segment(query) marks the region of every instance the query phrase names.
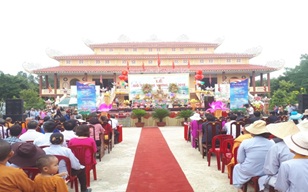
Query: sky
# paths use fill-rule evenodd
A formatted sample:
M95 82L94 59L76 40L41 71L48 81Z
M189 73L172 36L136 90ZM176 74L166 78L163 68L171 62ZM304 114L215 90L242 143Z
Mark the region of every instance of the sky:
M300 63L300 55L308 52L308 44L307 9L308 1L302 0L291 1L283 0L198 0L157 0L153 1L147 0L88 0L84 1L76 0L54 0L50 1L44 0L12 0L8 1L0 1L0 19L1 23L0 36L0 71L10 74L15 75L20 71L24 71L23 65L40 68L59 64L46 54L46 50L56 50L64 55L91 54L92 52L83 42L90 41L94 43L119 42L119 36L124 35L132 41L137 42L149 40L151 36L155 36L161 41L177 41L180 36L184 35L188 37L187 41L202 42L213 42L217 39L223 39L222 44L216 49L216 53L245 53L248 49L261 48L261 54L250 60L250 64L267 65L274 66L278 63L283 63L285 67L293 68ZM275 77L284 73L282 69L270 75Z

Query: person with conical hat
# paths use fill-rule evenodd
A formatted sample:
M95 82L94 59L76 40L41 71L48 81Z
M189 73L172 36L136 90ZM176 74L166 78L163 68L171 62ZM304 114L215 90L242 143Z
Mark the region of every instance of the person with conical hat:
M233 186L237 188L239 192L243 192L242 186L247 182L253 177L258 176L264 176L263 168L266 154L270 148L274 143L274 142L268 139L269 133L266 127L266 122L262 120L258 120L245 128L251 134L253 138L244 140L240 145L238 149L238 153L237 158L238 164L236 164L233 170Z
M283 162L282 163L279 169L275 189L279 191L296 192L303 192L307 191L308 185L308 131L301 131L295 134L285 137L284 141L289 148L295 155L293 159Z
M272 139L276 142L275 143L269 150L266 155L263 169L265 174L267 174L263 176L258 179L259 185L259 189L262 190L269 187L268 185L275 187L275 185L277 178L278 171L281 163L288 160L292 159L295 155L290 151L288 147L283 140L286 136L294 134L300 131L293 121L287 121L289 122L276 123L268 124L266 127L269 132L276 138Z

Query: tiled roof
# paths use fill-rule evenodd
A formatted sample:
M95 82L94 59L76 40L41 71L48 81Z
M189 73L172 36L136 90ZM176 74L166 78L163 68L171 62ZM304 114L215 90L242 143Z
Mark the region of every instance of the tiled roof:
M234 73L253 72L251 71L267 73L268 72L272 72L278 70L278 69L270 67L258 65L248 64L217 64L215 65L191 65L188 69L188 65L175 65L174 69L170 66L162 66L158 68L157 66L145 66L143 71L142 66L129 66L129 73L188 73L192 73L198 70L202 70L205 74L208 73L218 73L227 72ZM62 74L82 74L86 73L90 74L113 73L120 73L124 70L128 70L126 65L124 66L59 66L53 67L34 70L32 72L35 74L51 74L55 73Z
M215 48L219 46L219 44L217 43L209 43L191 42L121 42L117 43L109 43L95 44L91 44L88 46L92 49L97 48L169 48L188 47L215 47Z
M149 54L143 55L137 54L139 55L129 54L125 55L125 54L120 55L116 54L112 55L97 55L91 54L93 55L78 55L58 56L54 56L53 58L57 60L80 60L84 59L93 60L119 60L117 59L124 60L135 60L146 59L155 60L159 57L158 56L157 54ZM225 58L252 58L256 55L250 54L245 54L225 53L216 53L214 54L159 54L160 59L172 59L176 60L181 59L206 59Z

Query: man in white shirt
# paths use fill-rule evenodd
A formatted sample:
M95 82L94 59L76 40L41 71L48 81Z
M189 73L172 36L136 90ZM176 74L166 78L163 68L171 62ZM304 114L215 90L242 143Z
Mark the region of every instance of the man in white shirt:
M38 126L38 122L33 120L31 121L29 121L27 125L28 128L27 132L26 132L19 137L20 140L25 141L33 141L37 138L43 136L43 134L39 132L36 131L36 129Z
M78 120L72 119L69 120L65 121L63 124L65 130L62 133L64 136L65 141L68 141L73 138L77 137L74 131L73 130L77 125L76 121Z
M50 146L51 142L50 144L50 137L54 131L56 127L56 125L54 121L53 120L50 120L46 121L43 125L45 133L41 136L35 139L33 143L34 144L38 146ZM67 146L66 142L63 142L62 146Z
M115 115L111 114L110 117L111 123L109 121L109 124L111 124L113 130L113 134L114 132L113 137L114 137L113 140L114 143L112 144L116 144L118 143L119 133L117 129L118 124L119 125L118 121L115 117Z
M236 116L232 114L231 116L230 114L230 121L226 122L223 128L224 131L226 131L226 134L231 135L231 123L236 122L236 120L237 116ZM233 138L236 138L236 126L233 126L232 130L232 134Z

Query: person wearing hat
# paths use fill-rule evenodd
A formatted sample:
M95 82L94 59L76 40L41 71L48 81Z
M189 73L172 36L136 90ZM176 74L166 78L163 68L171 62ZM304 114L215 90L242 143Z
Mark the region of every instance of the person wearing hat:
M192 142L191 143L193 148L196 148L197 147L197 143L195 142L198 137L199 133L199 132L197 131L202 130L202 124L198 123L199 120L201 120L200 114L198 113L194 113L193 116L190 117L191 123L190 121L191 133L191 138Z
M6 166L9 159L14 155L14 151L12 150L12 146L7 142L1 139L0 140L0 191L22 191L33 192L34 190L34 183L27 175L23 170L18 168L7 166Z
M50 136L50 140L51 144L50 147L47 147L43 149L48 155L59 155L64 156L70 159L71 165L71 174L77 176L80 184L81 190L81 192L90 192L91 190L92 189L87 189L86 183L86 179L85 166L81 165L79 161L70 149L66 147L61 146L64 141L64 135L61 133L54 133ZM59 173L68 172L67 169L65 162L61 161L59 163Z
M278 170L282 162L292 159L294 156L294 154L290 152L289 148L288 147L283 140L286 136L294 134L300 131L293 121L287 121L289 122L284 122L280 123L272 124L267 125L266 127L269 132L277 138L274 138L275 143L269 150L266 155L263 169L265 174L267 174L263 176L258 179L259 185L259 189L262 190L266 187L267 189L269 184L270 185L274 187L277 179Z
M302 120L299 124L295 125L299 128L300 131L308 131L308 119L306 119Z
M308 119L308 109L305 109L304 113L303 114L302 120Z
M244 140L240 145L238 149L238 153L237 158L238 164L234 166L233 173L233 184L240 192L244 191L242 189L243 184L249 181L252 177L256 176L260 176L264 175L263 168L265 157L269 149L274 143L268 139L269 134L266 128L266 122L262 120L257 120L252 124L246 127L246 130L251 134L253 138Z
M298 192L303 192L307 191L308 185L308 147L308 132L304 131L301 131L293 135L290 135L284 138L284 141L289 148L295 155L293 159L283 162L282 163L279 169L275 189L279 191Z
M289 121L292 121L292 119L294 123L297 124L300 122L303 116L303 115L299 113L296 111L292 111L290 114Z
M45 153L41 148L40 148L36 146L32 143L31 142L27 143L21 142L17 142L12 145L12 150L14 151L14 155L9 159L9 161L13 167L21 167L19 168L28 167L35 167L36 165L36 160L46 154Z

